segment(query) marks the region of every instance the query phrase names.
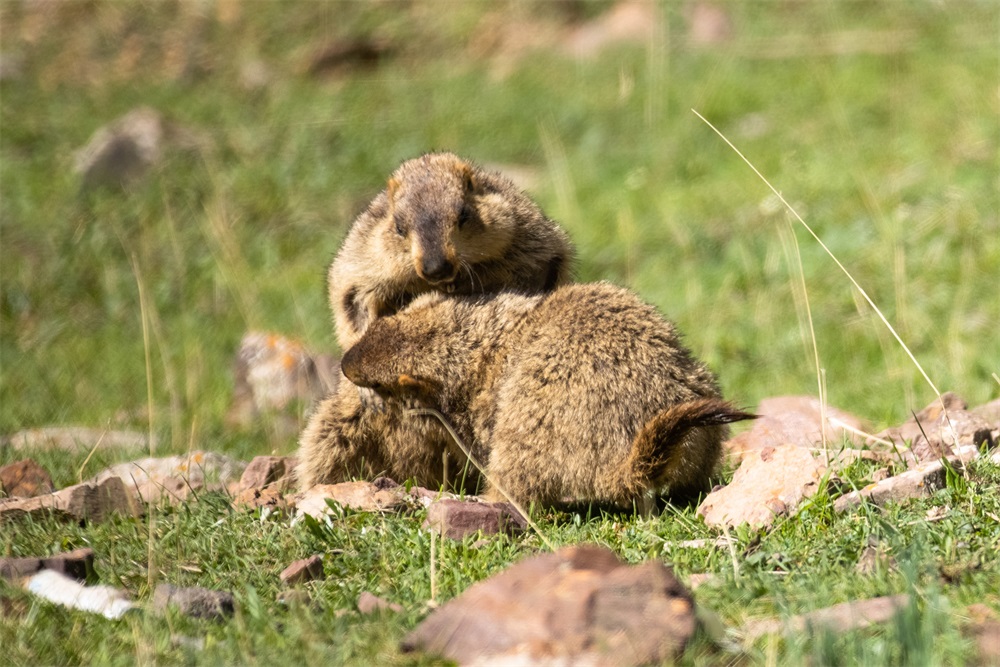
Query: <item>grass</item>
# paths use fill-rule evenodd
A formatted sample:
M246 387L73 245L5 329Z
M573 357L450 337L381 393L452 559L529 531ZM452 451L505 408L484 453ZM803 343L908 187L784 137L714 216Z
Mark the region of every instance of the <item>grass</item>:
M264 427L236 433L223 423L231 392L230 363L240 338L250 327L281 331L320 351L335 351L324 293L324 271L348 224L399 161L430 149L450 149L483 162L532 166L539 175L531 194L568 229L579 249L578 278L626 283L678 323L692 349L717 371L727 396L746 406L779 393L817 393L816 366L791 234L796 234L828 401L886 427L935 399L916 367L820 247L799 228L761 182L690 109L695 108L734 142L805 219L882 310L938 388L979 404L997 396L1000 241L999 11L995 3L725 3L735 28L732 41L700 49L687 43L685 5L659 3L656 37L645 45L615 46L595 61L573 62L549 44L502 73L494 64L506 47L494 39L508 20L566 22L559 4L513 2L502 16L479 4L325 3L215 3L0 3L2 54L21 62L21 79L0 82L0 433L59 423L153 429L166 455L194 445L240 456L295 450ZM197 504L158 509L152 530L158 569L146 572L150 527L140 520L76 528L49 520L0 527L0 554L36 555L89 544L98 551L97 579L148 598L148 580L234 589L241 603L238 617L218 626L169 616L116 623L55 609L4 590L29 608L25 619L0 618L1 663L274 662L408 663L395 644L423 615L429 594L429 542L416 518L344 514L325 533L229 510L223 498L210 495ZM916 603L893 624L833 637L817 633L755 643L743 657L726 656L702 636L681 658L687 664L779 662L933 664L962 662L972 655L960 632L964 604L980 600L997 608L994 520L1000 514L997 467L982 463L967 485L909 505L837 516L825 495L768 532L736 531L736 563L727 549L673 547L674 542L718 536L682 507L657 519L541 513L536 519L553 544L598 540L631 561L662 557L681 573L714 572L696 598L732 625L762 615L785 615L870 595L912 592ZM71 158L97 127L144 103L211 138L211 150L174 154L129 193L82 191ZM532 537L437 545L437 595L444 600L542 545ZM395 50L380 66L316 80L304 72L310 54L328 41L355 35L385 39ZM329 579L312 586L317 609L277 605L277 573L293 559L324 552ZM852 570L870 535L889 547L900 568L863 577ZM349 610L362 589L394 599L408 610L398 617L366 619ZM37 453L59 485L76 482L83 457ZM267 66L270 83L247 93L240 72L252 60ZM857 31L879 32L861 44L890 44L885 53L843 51ZM101 450L86 465L87 476L125 455ZM956 583L946 583L938 568L966 563ZM857 463L845 476L862 485L872 471ZM923 520L930 507L950 508L941 521ZM599 15L606 3L586 3L585 16ZM22 455L0 449L0 465ZM841 52L815 56L828 43ZM196 650L183 637L204 638Z

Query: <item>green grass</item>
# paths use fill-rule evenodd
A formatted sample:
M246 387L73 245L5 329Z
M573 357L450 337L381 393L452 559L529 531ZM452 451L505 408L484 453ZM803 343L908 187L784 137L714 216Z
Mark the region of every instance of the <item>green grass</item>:
M684 3L661 3L657 38L647 45L613 47L598 60L576 63L545 47L502 76L481 53L493 30L480 3L253 3L227 24L222 3L61 2L48 15L32 3L0 3L1 50L22 63L21 79L0 83L0 433L47 425L150 427L142 416L149 401L165 453L194 445L240 456L295 450L292 439L276 440L264 426L243 434L227 430L223 419L232 391L230 363L242 334L251 327L278 331L334 352L323 274L349 223L400 161L430 149L450 149L483 162L533 166L541 176L532 194L571 234L579 249L578 278L626 283L678 323L692 349L717 371L727 396L745 406L779 393L816 393L816 376L789 228L799 244L829 402L884 426L901 421L935 397L920 374L824 252L790 220L756 176L689 110L696 109L732 139L817 231L892 322L940 390L954 390L975 405L997 396L1000 250L999 8L991 1L951 3L790 2L728 3L735 39L706 49L687 45ZM344 515L322 539L303 528L229 511L221 498L156 513L156 580L234 589L242 604L237 619L217 625L176 618L110 622L29 602L28 620L0 620L1 661L24 663L405 662L395 642L422 617L429 593L427 540L415 518ZM627 559L664 558L681 573L717 573L696 595L731 625L756 616L795 613L858 597L911 591L918 601L897 623L833 638L820 634L757 643L743 662L941 664L967 660L970 649L959 636L963 605L980 599L997 608L997 567L989 557L955 584L943 583L936 570L998 548L984 530L998 510L998 471L984 463L971 484L907 506L835 516L825 496L765 534L738 532L736 574L729 551L667 548L668 543L716 535L684 508L659 518L540 516L544 532L554 542L602 541ZM132 192L84 192L71 170L72 156L97 127L144 103L211 138L212 148L200 155L173 154ZM33 555L91 543L98 552L97 579L146 596L147 525L135 520L82 528L45 521L0 527L0 554ZM446 543L440 550L441 598L447 598L541 545L532 535L479 549ZM381 66L318 81L303 73L309 54L330 40L353 35L386 38L396 50ZM319 609L284 609L276 604L277 574L291 559L324 551L331 578L313 587ZM844 43L858 29L903 35L897 51L764 58L765 52L802 36L801 44ZM366 589L403 603L406 614L378 620L336 614ZM900 570L861 578L852 568L871 533L890 546ZM37 454L61 485L78 481L83 458ZM247 94L239 84L241 66L259 58L272 74L268 86ZM507 9L522 20L565 20L555 4L512 3ZM139 285L147 294L153 396L148 398ZM688 664L730 660L703 637L683 656ZM85 477L125 455L103 451L87 464ZM170 637L205 637L203 651L186 649ZM922 520L931 505L952 508L942 522ZM595 16L607 5L587 3L583 14ZM848 476L862 484L870 471L860 467ZM0 449L0 465L21 456Z

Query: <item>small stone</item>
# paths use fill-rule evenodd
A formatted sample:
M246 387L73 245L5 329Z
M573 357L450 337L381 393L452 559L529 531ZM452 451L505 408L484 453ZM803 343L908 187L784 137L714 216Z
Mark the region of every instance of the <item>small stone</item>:
M323 578L324 572L322 557L318 555L313 555L308 558L295 561L281 572L279 577L283 584L287 586L293 586L310 581Z
M933 461L919 465L913 469L867 486L860 490L849 493L836 499L833 506L838 513L858 506L866 499L880 507L889 502L897 502L908 499L928 496L945 486L947 475L946 466L940 461ZM948 463L958 470L962 469L961 461L953 456Z
M362 614L369 614L388 611L399 613L405 610L398 604L390 602L366 591L361 593L357 602L358 611Z
M694 603L690 594L661 562L651 561L633 566L623 564L610 550L596 545L578 545L523 560L504 571L474 585L433 612L402 641L404 652L418 649L463 664L524 664L637 665L666 663L680 656L695 629Z
M239 492L233 499L232 504L233 508L254 510L259 509L268 508L275 511L283 511L287 509L288 505L282 493L276 488L272 486L263 489L253 488L249 488Z
M729 485L710 493L698 508L698 512L710 526L735 526L746 523L753 527L769 526L776 516L791 512L805 499L816 492L826 469L806 448L789 445L754 450L746 456Z
M169 584L159 584L154 593L152 604L153 610L162 613L169 607L176 607L181 614L191 617L214 620L220 620L234 613L234 600L231 593L224 591L213 590L197 587L176 587Z
M11 463L0 468L0 489L7 497L32 497L44 494L51 493L54 489L51 478L48 472L33 460L29 458Z
M431 504L423 527L433 530L451 539L458 540L481 531L485 535L492 535L500 533L515 534L522 532L527 528L527 522L510 503L500 502L495 503L444 499Z
M290 476L296 465L297 461L296 457L262 456L256 456L247 466L244 470L237 487L238 490L253 489L263 489L277 484L283 491L290 487Z

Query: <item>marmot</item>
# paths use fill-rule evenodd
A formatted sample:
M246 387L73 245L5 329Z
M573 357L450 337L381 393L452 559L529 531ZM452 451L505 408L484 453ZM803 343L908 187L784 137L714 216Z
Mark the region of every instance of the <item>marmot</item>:
M353 383L377 391L397 414L413 403L439 409L485 469L491 487L487 495L499 497L495 485L520 502L554 503L567 498L625 504L642 500L648 490L665 490L672 496L689 496L706 489L719 461L728 423L755 417L723 401L714 375L684 347L674 327L632 293L608 283L566 285L547 295L529 296L503 293L488 297L450 297L439 294L421 296L396 315L376 320L342 359L342 371ZM433 417L410 417L417 422Z
M420 294L431 291L459 294L482 294L508 290L530 294L549 291L569 280L574 251L564 230L547 218L533 201L502 175L485 171L451 153L428 154L403 163L390 178L387 186L355 221L328 272L329 297L339 344L344 351L352 346L375 319L392 314ZM301 487L384 473L401 479L414 477L424 485L443 483L442 452L456 450L440 424L400 418L381 407L375 394L341 379L334 392L317 406L300 438L298 477Z

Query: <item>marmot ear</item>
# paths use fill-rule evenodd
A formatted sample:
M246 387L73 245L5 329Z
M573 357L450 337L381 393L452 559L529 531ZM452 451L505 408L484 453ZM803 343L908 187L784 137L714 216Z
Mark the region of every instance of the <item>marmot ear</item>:
M398 180L393 177L388 180L387 189L387 195L390 203L394 200L396 191L398 190L400 184Z
M459 174L463 182L463 186L467 194L473 192L477 189L474 170L471 165L465 162L458 162L457 169Z

